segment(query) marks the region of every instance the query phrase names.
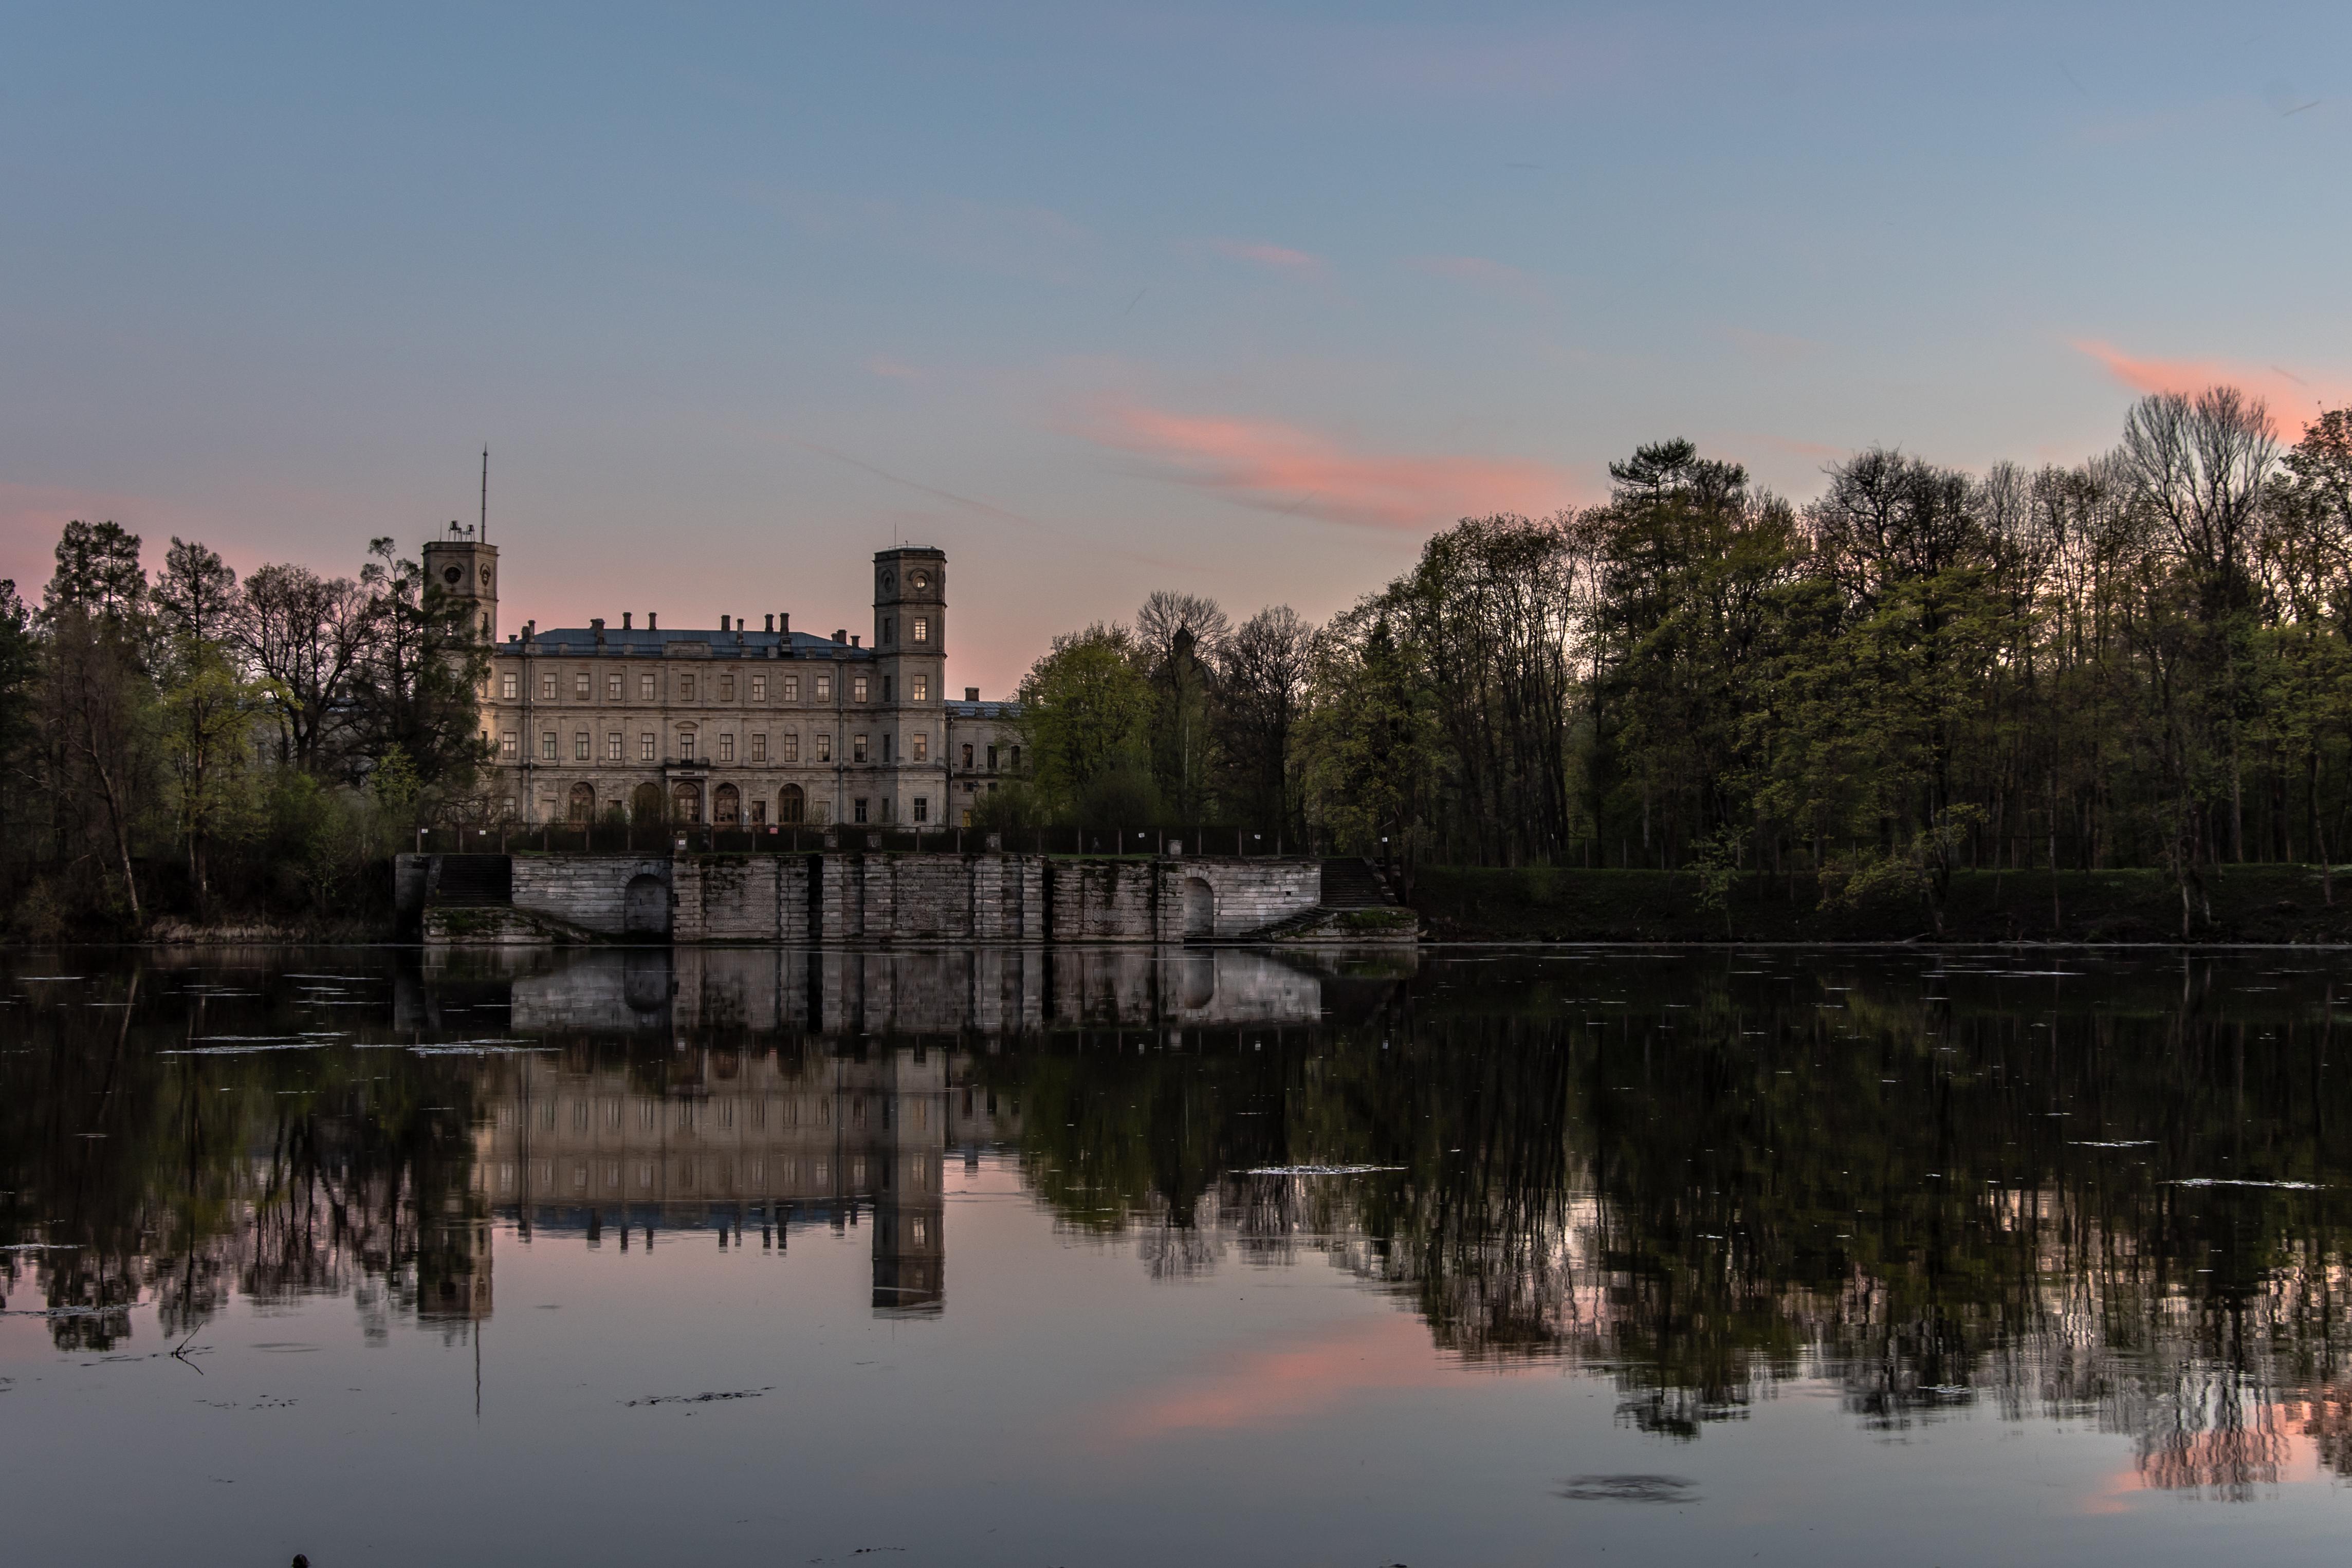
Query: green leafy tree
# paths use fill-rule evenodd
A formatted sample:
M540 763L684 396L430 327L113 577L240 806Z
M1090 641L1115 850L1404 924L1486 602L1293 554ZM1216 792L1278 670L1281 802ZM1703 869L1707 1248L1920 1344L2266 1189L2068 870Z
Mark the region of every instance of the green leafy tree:
M1155 706L1154 693L1139 665L1134 638L1124 626L1097 623L1082 632L1057 635L1021 684L1021 725L1031 764L1031 783L1042 809L1058 818L1098 825L1147 825L1156 818L1158 803L1150 782L1149 727Z
M467 789L487 750L479 730L478 687L488 676L488 651L478 640L468 602L450 596L415 562L398 559L393 538L373 539L360 584L369 596L369 634L354 664L352 685L354 751L370 771L397 755L420 787L455 795Z
M1433 820L1443 791L1443 747L1433 699L1418 653L1399 642L1396 622L1377 598L1339 616L1319 638L1301 742L1304 786L1312 814L1338 848L1389 859L1398 865L1409 892L1414 867L1433 842Z

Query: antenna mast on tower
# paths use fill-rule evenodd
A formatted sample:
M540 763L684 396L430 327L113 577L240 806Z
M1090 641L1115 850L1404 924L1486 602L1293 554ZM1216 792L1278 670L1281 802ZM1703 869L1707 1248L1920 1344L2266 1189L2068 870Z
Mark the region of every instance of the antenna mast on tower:
M481 485L480 515L478 538L480 543L487 544L487 496L488 448L486 443L483 449Z

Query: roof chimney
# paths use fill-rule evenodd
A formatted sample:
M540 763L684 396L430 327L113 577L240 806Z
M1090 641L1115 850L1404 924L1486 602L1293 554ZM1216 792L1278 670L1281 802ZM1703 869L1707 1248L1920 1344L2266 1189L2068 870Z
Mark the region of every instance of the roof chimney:
M731 622L730 615L722 614L720 631L724 633L731 629Z
M648 612L648 631L657 630L657 622L656 612Z
M971 703L977 703L980 699L980 688L973 686L967 686L965 690L965 701Z
M633 617L633 612L625 612L623 618L623 630L632 630Z
M845 629L836 629L832 637L832 641L837 643L845 643L848 639L848 635Z
M788 612L778 612L778 630L780 633L788 636L790 635L790 618Z
M775 631L774 621L774 616L771 613L765 617L765 632L772 633Z

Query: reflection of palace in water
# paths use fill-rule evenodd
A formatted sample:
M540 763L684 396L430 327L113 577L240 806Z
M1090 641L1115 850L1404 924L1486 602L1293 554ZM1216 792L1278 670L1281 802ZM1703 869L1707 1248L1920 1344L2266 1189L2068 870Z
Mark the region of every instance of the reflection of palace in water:
M592 1246L657 1246L664 1231L715 1232L718 1245L785 1249L795 1228L869 1229L876 1312L935 1313L944 1301L944 1183L947 1162L1019 1140L1022 1107L972 1079L973 1053L1001 1051L1008 1038L1072 1030L1149 1030L1158 1039L1244 1030L1261 1039L1317 1023L1323 1005L1320 977L1259 954L1230 950L1055 951L1039 948L898 953L700 949L602 951L532 962L510 976L444 967L398 1002L403 1027L456 1033L506 1002L510 1030L560 1050L500 1058L478 1082L474 1192L482 1210L511 1218L522 1235L576 1234ZM487 1223L462 1291L478 1317L489 1309ZM642 1043L602 1061L593 1045L667 1036L672 1051L648 1062Z
M436 952L420 985L404 988L395 1008L398 1026L419 1030L465 1030L464 1004L507 998L513 1030L557 1040L567 1034L696 1036L717 1043L783 1031L830 1038L1013 1036L1092 1028L1223 1029L1312 1024L1323 1010L1325 977L1266 955L1233 948L1052 948L1038 946L868 952L761 948L606 949L573 954L492 950Z

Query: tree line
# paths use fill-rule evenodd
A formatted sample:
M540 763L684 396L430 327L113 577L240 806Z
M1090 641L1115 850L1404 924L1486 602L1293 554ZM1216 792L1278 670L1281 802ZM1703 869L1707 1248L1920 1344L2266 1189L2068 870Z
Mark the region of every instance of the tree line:
M20 936L137 935L160 916L213 919L226 911L299 918L351 915L388 897L372 873L419 821L479 813L476 769L483 759L473 694L488 665L467 613L385 538L374 539L356 576L322 578L302 565L267 564L242 580L208 546L173 538L158 573L145 570L140 537L113 523L69 522L57 543L55 571L37 605L0 580L0 860L11 894L1 910Z
M2324 413L2288 447L2259 400L2219 387L2140 400L2114 450L2074 466L2000 465L1974 475L1883 447L1830 465L1821 496L1795 505L1683 439L1653 444L1613 464L1606 502L1550 516L1469 518L1431 538L1413 568L1318 629L1280 607L1232 629L1213 602L1155 593L1132 626L1099 625L1057 639L1024 685L1036 784L999 814L1276 823L1331 849L1453 863L1667 868L1803 879L1839 897L1898 888L1935 904L1955 868L2164 868L2178 883L2185 923L2200 922L2210 868L2247 861L2330 862L2345 852L2352 771L2352 410Z
M2247 861L2312 862L2328 877L2352 821L2352 410L2324 413L2286 445L2261 402L2224 387L2140 400L2113 450L2075 466L1999 465L1974 475L1881 447L1831 465L1820 497L1792 504L1684 440L1655 443L1612 465L1607 501L1547 517L1469 518L1431 538L1412 568L1318 628L1285 605L1235 622L1212 600L1161 591L1133 619L1057 635L1021 686L1027 777L982 800L981 823L1254 827L1302 845L1420 863L1664 868L1699 873L1702 889L1761 876L1847 901L1895 891L1937 911L1956 869L2161 867L2178 886L2184 933L2206 921L2212 868ZM382 538L350 578L269 564L241 581L210 548L174 538L151 578L137 537L113 523L71 523L37 605L0 583L0 853L14 925L26 934L137 930L160 915L345 911L373 864L413 826L486 816L473 688L486 668L463 611Z

